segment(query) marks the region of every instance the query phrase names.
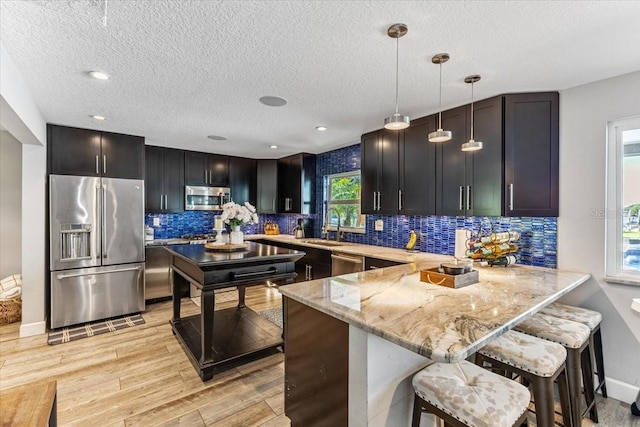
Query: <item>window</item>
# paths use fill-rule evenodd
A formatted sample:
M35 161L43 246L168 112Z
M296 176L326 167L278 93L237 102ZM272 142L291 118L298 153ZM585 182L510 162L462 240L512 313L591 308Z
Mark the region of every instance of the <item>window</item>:
M338 223L341 230L352 232L361 233L365 233L365 215L360 215L360 204L361 180L360 171L358 171L336 174L325 176L325 193L324 220L328 230L336 231Z
M606 239L606 275L608 280L630 282L640 284L640 115L627 119L610 122L608 127L607 194Z

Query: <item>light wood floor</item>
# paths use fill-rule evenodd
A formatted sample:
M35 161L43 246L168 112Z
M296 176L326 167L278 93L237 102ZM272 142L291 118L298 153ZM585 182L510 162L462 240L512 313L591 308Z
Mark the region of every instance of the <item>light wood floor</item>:
M58 386L58 424L62 426L261 426L268 427L289 426L290 422L284 414L284 364L282 354L277 354L217 375L205 384L201 381L172 333L168 322L171 315L171 302L162 302L147 306L143 325L55 346L46 345L47 334L19 339L19 323L0 326L0 388L3 389L43 379L56 379ZM629 405L610 398L598 401L601 427L640 427L640 418L630 415ZM247 305L256 311L281 305L281 298L277 289L265 287L247 288ZM200 308L185 298L182 311L183 315L196 314ZM229 308L236 303L232 301L219 304L219 308ZM583 426L595 426L589 420L583 420ZM533 415L528 425L535 425Z

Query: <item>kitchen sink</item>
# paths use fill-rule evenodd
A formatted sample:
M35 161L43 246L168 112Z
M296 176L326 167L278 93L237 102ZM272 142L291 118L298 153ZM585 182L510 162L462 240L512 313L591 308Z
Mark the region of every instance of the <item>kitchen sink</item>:
M300 241L303 243L316 244L316 245L329 246L333 247L335 246L339 246L343 245L343 243L330 240L316 239L305 239Z

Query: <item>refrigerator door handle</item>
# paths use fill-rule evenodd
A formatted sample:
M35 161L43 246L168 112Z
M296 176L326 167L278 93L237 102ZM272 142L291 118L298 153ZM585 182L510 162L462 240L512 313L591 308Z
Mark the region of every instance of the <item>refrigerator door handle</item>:
M102 216L101 220L102 240L102 258L107 258L106 249L106 218L107 214L106 213L107 191L107 185L102 183Z
M89 273L78 273L60 274L55 277L59 280L76 277L88 276L100 274L116 273L121 272L134 271L139 270L142 268L139 264L138 266L126 268L108 270L104 271L97 271Z

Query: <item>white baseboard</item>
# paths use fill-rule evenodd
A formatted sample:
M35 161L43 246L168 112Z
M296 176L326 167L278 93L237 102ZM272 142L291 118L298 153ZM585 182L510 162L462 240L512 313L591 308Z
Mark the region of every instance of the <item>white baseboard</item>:
M640 387L634 386L630 384L608 377L606 377L606 385L607 393L608 397L613 398L620 401L625 403L630 404L635 401L639 391ZM597 376L594 381L597 385Z
M28 324L22 324L20 327L20 337L25 337L42 334L46 332L46 321L39 321L41 322L36 322Z

